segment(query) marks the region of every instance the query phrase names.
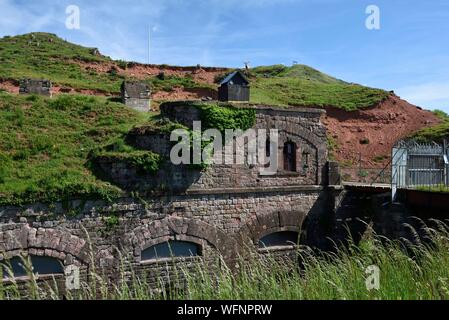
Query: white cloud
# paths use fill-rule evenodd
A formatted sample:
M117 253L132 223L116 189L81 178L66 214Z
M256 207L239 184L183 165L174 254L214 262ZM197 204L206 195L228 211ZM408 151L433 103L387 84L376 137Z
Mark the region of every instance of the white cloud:
M403 87L396 90L396 93L405 99L414 104L428 108L435 109L441 109L449 111L449 81L443 81L441 82L430 82L417 85Z

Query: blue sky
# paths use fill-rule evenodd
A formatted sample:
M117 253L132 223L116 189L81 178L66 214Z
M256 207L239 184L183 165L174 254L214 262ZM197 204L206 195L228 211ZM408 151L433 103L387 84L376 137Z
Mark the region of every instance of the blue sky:
M289 65L294 61L309 65L338 78L370 86L393 90L406 100L429 109L443 109L449 113L449 0L271 0L155 0L135 1L39 0L0 0L0 36L21 34L34 31L52 32L69 41L88 46L98 47L102 53L118 59L148 62L148 29L152 29L151 54L151 63L181 65L200 65L239 67L249 60L252 66L283 63ZM365 12L367 5L377 5L380 10L381 30L369 30L364 26L367 16ZM68 30L65 25L67 16L65 10L68 5L78 5L80 12L80 30Z

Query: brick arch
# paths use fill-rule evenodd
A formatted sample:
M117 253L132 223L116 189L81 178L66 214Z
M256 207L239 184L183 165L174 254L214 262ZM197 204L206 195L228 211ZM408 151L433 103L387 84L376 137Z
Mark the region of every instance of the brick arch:
M135 260L140 261L141 252L146 249L157 244L171 240L187 241L195 243L203 247L206 243L210 245L226 258L228 250L230 239L223 231L202 221L196 219L177 217L170 217L158 220L137 227L126 236L127 245L132 247Z
M65 231L49 228L36 228L30 227L27 223L13 229L0 231L0 252L4 252L0 256L7 259L25 252L35 255L46 256L58 259L67 264L84 264L88 265L88 245L86 241Z
M296 211L276 211L278 212L262 213L257 213L249 218L240 229L239 233L242 241L246 241L251 240L255 245L260 238L272 233L284 231L294 231L301 232L305 224L307 214Z
M284 134L288 136L291 136L304 140L318 150L319 150L321 145L322 145L323 141L312 132L306 129L299 126L296 126L298 127L278 130L280 134Z

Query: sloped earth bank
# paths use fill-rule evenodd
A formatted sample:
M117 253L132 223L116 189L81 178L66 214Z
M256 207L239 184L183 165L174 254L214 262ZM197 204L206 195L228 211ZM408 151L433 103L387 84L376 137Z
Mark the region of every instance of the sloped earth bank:
M420 108L411 104L395 95L391 95L377 106L362 110L350 112L330 107L326 108L327 114L323 122L327 126L328 134L336 143L336 150L333 152L336 160L345 166L368 168L382 168L389 163L391 155L391 149L395 142L414 133L424 127L435 125L441 121L431 112L423 110Z
M230 70L226 68L212 67L182 67L172 66L152 65L148 65L137 63L131 63L125 68L123 68L114 62L106 63L92 63L74 60L73 62L79 65L86 70L93 70L99 73L106 73L115 70L121 75L133 78L142 79L155 76L162 72L168 76L173 76L182 77L191 76L192 79L200 83L209 84L213 85L216 77Z
M343 167L362 168L383 168L389 163L391 149L395 142L427 126L431 126L441 122L432 112L423 110L394 95L390 96L379 104L367 109L349 112L331 107L326 108L327 114L323 122L327 128L329 137L335 142L335 148L333 152L335 159L341 163ZM216 75L222 73L226 69L218 68L203 68L197 69L193 67L167 67L137 64L128 68L124 72L138 78L157 74L162 71L172 74L183 76L190 74L206 83L212 84ZM200 99L206 97L217 98L217 91L210 89L187 89L180 87L168 92L162 91L153 93L153 99L156 101ZM66 93L79 93L89 95L96 95L109 96L109 93L92 90L77 90L56 85L53 89L53 94ZM0 80L0 89L13 93L19 93L18 83L8 79ZM94 64L86 67L94 68ZM110 67L103 68L103 72Z

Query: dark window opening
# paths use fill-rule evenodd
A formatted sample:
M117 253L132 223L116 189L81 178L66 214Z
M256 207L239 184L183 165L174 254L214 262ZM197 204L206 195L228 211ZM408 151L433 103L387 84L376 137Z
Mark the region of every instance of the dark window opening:
M200 246L196 244L191 242L181 241L170 241L161 243L146 249L142 251L141 256L142 261L159 259L170 258L183 257L187 257L200 256L201 254Z
M292 142L286 142L284 145L284 170L294 172L296 172L296 144Z
M303 164L303 168L302 169L305 174L309 167L309 161L310 153L306 151L304 151L302 155Z
M266 153L266 157L269 158L271 155L271 143L269 137L266 141L265 149Z
M298 243L299 238L299 234L298 232L290 231L281 231L283 232L278 232L269 234L263 237L259 240L259 247L262 248L282 246L288 246L297 245Z
M14 257L7 261L0 263L3 270L3 278L9 278L10 274L7 270L12 271L13 277L21 277L28 276L30 272L27 267L28 260L31 264L33 274L40 275L49 275L64 274L64 270L63 265L61 261L55 258L43 256L38 256L30 255L29 257L23 258L18 256Z

